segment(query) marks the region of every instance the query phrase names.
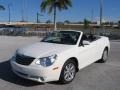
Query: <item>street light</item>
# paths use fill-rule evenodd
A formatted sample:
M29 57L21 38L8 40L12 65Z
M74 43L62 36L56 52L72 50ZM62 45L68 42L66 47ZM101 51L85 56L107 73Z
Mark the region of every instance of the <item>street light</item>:
M25 7L25 2L26 1L22 0L22 22L24 22L25 21L24 16L24 15L25 11L24 13Z
M91 23L93 23L94 15L94 10L92 8L91 13Z
M9 13L8 18L9 16L9 24L11 21L11 4L8 4L8 9Z
M102 24L103 12L103 0L100 0L100 25L102 28Z
M39 16L43 16L43 15L37 12L37 23L39 23Z

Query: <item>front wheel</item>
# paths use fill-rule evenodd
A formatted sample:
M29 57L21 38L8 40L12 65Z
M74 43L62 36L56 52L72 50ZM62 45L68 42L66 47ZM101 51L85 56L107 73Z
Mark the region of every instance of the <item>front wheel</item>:
M73 61L69 61L71 60L68 61L65 63L61 72L60 79L61 83L62 83L66 84L71 82L74 78L76 74L76 63Z

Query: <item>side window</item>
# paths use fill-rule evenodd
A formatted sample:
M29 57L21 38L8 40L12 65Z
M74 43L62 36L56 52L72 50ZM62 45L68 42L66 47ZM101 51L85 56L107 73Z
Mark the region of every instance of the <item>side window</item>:
M80 46L83 45L83 41L86 40L88 40L88 38L86 34L83 34L81 40L79 44Z
M81 39L79 46L80 44L80 46L83 45L83 41L85 40L91 42L95 41L96 40L96 36L95 36L92 34L83 34L82 38Z
M96 37L92 34L91 33L88 37L88 39L91 43L92 42L96 40Z

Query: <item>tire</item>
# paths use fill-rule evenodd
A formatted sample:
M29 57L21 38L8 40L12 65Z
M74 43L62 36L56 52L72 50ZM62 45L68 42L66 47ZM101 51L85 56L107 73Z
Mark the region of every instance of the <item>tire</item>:
M64 84L68 84L68 83L72 82L76 74L76 70L77 72L76 67L76 63L74 61L70 60L68 60L63 66L60 77L60 80L59 78L60 83Z
M106 48L103 52L102 57L99 61L99 62L104 63L108 60L108 50Z

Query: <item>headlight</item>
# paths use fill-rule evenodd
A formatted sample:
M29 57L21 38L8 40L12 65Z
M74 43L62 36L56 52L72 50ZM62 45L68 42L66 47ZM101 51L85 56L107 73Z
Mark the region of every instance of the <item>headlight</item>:
M41 65L45 67L50 66L54 63L57 57L57 55L52 55L50 56L41 58L40 57L38 61L36 61L37 66L38 65Z
M15 60L16 56L17 53L15 52L11 59L13 62Z

